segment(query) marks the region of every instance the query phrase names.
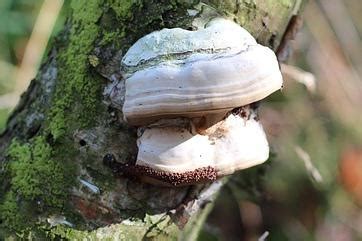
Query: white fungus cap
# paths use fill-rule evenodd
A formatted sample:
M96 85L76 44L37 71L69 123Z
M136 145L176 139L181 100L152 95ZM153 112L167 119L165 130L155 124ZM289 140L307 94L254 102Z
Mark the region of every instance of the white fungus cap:
M208 24L207 28L196 31L189 31L181 29L167 29L152 33L140 39L131 47L122 60L122 65L126 82L126 89L125 100L122 111L125 119L129 124L138 125L147 124L162 118L189 117L198 117L218 113L225 113L234 108L246 105L264 98L282 87L282 78L277 60L273 51L256 43L255 39L244 29L232 21L223 19L216 19Z

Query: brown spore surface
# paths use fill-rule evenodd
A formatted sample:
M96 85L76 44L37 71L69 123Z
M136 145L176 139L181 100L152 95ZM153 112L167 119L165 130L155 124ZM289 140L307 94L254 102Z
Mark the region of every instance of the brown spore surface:
M180 186L189 185L208 182L215 181L217 178L217 173L216 169L210 166L199 168L192 171L188 171L180 173L176 172L167 172L159 170L152 169L151 167L139 165L135 165L133 166L128 166L126 171L124 170L127 174L138 177L148 182L155 184L169 186Z

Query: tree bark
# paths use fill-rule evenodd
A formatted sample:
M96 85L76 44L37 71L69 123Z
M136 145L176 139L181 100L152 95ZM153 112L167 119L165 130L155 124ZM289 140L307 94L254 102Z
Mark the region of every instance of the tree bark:
M112 81L115 89L120 78L119 67L121 57L135 41L146 34L159 29L179 27L186 29L193 29L215 17L220 16L232 19L244 27L262 44L276 49L292 16L300 9L301 1L295 0L254 1L244 0L205 0L201 1L183 0L164 1L96 0L84 1L76 0L70 4L66 23L62 32L52 41L50 49L38 73L9 119L6 130L0 135L0 239L8 237L38 238L95 239L109 238L130 240L147 239L170 239L195 240L202 224L212 206L212 201L226 180L222 179L210 184L176 188L162 188L142 183L134 179L113 172L103 162L116 161L121 163L134 162L136 155L136 130L122 120L121 107L102 91Z

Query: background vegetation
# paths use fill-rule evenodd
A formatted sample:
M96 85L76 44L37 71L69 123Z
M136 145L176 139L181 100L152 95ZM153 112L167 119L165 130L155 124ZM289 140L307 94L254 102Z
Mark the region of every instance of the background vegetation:
M260 112L273 152L273 158L265 165L240 172L232 177L221 193L212 212L203 228L200 240L241 240L254 240L264 236L268 240L353 240L362 239L362 126L362 15L362 4L357 0L310 0L304 11L304 26L293 43L293 54L287 66L282 67L285 73L285 87L281 93L275 94L262 104ZM0 132L5 126L6 118L14 107L20 94L34 76L44 54L49 32L54 36L63 25L67 2L62 7L61 11L38 0L1 0L0 8ZM47 30L37 21L46 12L47 18L58 17L56 24ZM262 177L262 181L251 178L256 171Z

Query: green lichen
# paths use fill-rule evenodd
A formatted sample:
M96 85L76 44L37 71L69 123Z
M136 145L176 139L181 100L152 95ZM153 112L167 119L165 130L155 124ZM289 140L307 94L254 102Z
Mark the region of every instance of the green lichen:
M281 0L277 2L279 3L274 2L276 1L271 1L269 0L268 3L271 6L278 4L279 4L284 7L287 8L288 8L292 7L295 1L293 0Z
M273 10L271 9L276 8L280 9L280 10L282 14L289 13L288 9L292 8L298 1L299 0L281 0L277 1L267 0L269 1L265 1L265 3L268 9Z
M94 67L98 66L99 64L99 60L97 56L93 55L89 55L88 58L90 64Z
M156 240L160 241L165 240L177 240L177 236L175 235L178 231L177 226L173 223L168 215L159 214L161 215L147 215L144 220L139 219L132 221L128 220L121 224L112 225L92 231L82 231L76 230L63 226L58 226L50 231L49 237L53 239L58 238L70 240L122 240Z
M117 240L142 240L145 232L143 226L133 227L129 227L125 225L111 225L111 226L104 228L99 229L91 232L87 231L82 231L76 230L62 226L59 226L53 229L49 237L53 239L58 238L69 240L87 240L91 241L104 240L110 240L108 241Z

